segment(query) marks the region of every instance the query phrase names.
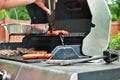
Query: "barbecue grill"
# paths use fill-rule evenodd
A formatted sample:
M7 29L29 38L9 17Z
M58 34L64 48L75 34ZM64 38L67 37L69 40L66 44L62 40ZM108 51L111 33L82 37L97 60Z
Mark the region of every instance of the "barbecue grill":
M25 36L22 42L14 43L15 42L9 43L11 42L5 43L1 43L0 45L0 49L2 50L8 48L12 50L19 48L33 48L36 50L44 50L55 55L48 59L42 59L24 60L19 56L12 57L6 56L0 56L0 79L3 80L116 80L120 79L120 70L119 66L120 64L117 62L109 64L105 64L104 61L98 62L100 63L93 62L89 62L72 64L67 66L63 66L56 64L47 64L46 61L53 60L62 60L66 61L68 60L73 61L79 59L86 59L90 58L94 56L102 56L104 51L107 50L108 43L109 39L109 34L111 19L110 13L105 0L59 0L57 4L56 3L55 15L55 19L56 29L61 30L66 30L70 32L70 34L68 35L52 36L45 33L41 33L37 34L30 33L24 34ZM36 23L39 22L39 17L39 13L33 14L30 12L28 12L32 14L30 14L32 21L36 21ZM29 7L27 7L29 11L30 11Z

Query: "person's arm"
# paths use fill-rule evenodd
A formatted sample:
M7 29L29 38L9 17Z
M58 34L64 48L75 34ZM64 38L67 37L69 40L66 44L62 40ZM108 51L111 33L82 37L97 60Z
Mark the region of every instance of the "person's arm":
M29 4L33 3L37 0L0 0L0 10L3 9L5 9L17 7Z
M38 5L40 7L47 13L49 13L49 9L45 6L45 0L0 0L0 10L5 9L17 7L22 6L29 4L34 3ZM57 2L57 0L54 1Z

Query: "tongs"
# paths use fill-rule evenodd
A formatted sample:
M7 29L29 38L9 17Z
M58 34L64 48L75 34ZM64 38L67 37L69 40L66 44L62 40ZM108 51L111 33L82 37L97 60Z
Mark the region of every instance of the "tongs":
M55 24L55 4L54 0L46 0L46 5L49 10L50 10L50 14L47 14L48 19L48 23L50 32L51 32L56 29L54 28L56 27Z

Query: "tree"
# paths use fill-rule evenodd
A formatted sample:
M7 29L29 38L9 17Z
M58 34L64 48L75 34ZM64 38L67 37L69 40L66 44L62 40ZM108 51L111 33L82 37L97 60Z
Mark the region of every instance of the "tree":
M120 0L118 0L116 1L117 7L117 11L116 12L117 16L119 16L120 18Z
M120 0L115 0L117 1L113 4L110 4L108 5L110 9L112 16L112 20L115 21L119 19L120 19Z

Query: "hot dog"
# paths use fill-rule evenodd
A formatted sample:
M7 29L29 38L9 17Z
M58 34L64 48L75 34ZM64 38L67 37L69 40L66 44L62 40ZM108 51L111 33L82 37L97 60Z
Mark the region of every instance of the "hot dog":
M22 55L22 57L24 60L33 59L48 59L53 55L49 53L50 54L26 54Z
M61 35L68 35L70 33L68 31L62 30L53 30L55 31L50 32L52 31L48 31L47 34L50 35L56 36Z

